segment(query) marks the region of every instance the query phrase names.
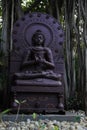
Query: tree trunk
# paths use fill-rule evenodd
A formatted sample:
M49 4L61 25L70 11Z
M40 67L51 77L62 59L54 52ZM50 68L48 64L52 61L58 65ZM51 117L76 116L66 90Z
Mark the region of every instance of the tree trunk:
M2 3L2 17L3 21L2 28L2 48L5 54L8 55L8 51L10 46L10 36L9 38L10 34L10 25L11 21L9 20L11 19L10 16L11 11L10 13L11 5L11 1L8 2L7 0L3 0Z
M85 1L84 11L83 16L85 21L84 24L85 22L84 27L84 35L85 49L85 72L86 70L85 77L86 75L85 82L85 87L84 91L85 99L84 97L85 101L85 112L87 116L87 0L83 0Z

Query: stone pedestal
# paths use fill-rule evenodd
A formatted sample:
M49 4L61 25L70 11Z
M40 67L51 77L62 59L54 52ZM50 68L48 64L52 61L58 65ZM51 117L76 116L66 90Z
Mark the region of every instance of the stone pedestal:
M15 99L17 99L19 101L27 100L26 101L24 104L21 104L21 110L22 112L31 113L35 113L33 112L40 113L44 113L42 114L49 113L55 113L64 112L64 104L63 106L64 102L63 99L64 99L63 97L64 93L64 89L61 90L61 86L55 86L51 85L50 87L45 85L46 86L41 85L43 86L38 86L32 85L34 86L29 85L31 86L12 86L11 94L12 92L13 96L13 98L11 102L12 102L12 108L15 110L17 110L18 106L19 105L15 103Z

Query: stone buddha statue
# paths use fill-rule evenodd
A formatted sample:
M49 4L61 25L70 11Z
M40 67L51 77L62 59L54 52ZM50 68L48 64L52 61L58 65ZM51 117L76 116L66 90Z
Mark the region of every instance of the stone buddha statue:
M39 78L43 78L47 79L58 80L60 76L60 75L57 76L53 71L53 70L55 66L53 60L53 58L51 50L47 47L44 46L45 40L44 34L43 34L41 30L35 30L37 31L33 34L32 39L32 45L27 54L25 58L24 59L23 63L21 67L21 72L15 73L16 80L17 79L22 79L27 80Z

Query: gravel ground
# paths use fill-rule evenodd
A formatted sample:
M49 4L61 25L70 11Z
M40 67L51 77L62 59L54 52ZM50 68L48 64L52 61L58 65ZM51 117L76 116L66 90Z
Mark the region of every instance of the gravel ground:
M79 111L81 112L77 112L76 114L81 116L80 122L74 122L62 121L62 122L55 120L52 121L47 119L41 120L36 121L38 120L33 120L27 119L26 121L16 122L18 121L11 122L13 121L3 121L3 119L0 123L0 130L87 130L87 118L84 113L85 112ZM68 112L74 114L76 113L74 111L70 111L72 112Z

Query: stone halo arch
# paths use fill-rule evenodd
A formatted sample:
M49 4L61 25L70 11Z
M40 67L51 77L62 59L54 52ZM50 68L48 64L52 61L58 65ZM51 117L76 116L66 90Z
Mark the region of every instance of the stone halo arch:
M56 46L53 44L57 44L55 45L60 46L63 44L64 38L64 33L62 29L62 28L57 20L53 17L47 14L40 13L38 12L33 12L35 13L30 13L23 16L21 19L17 20L15 24L14 23L13 34L13 47L17 50L21 51L26 50L30 47L31 47L31 40L32 36L37 29L38 29L42 31L45 37L45 46L52 47Z

